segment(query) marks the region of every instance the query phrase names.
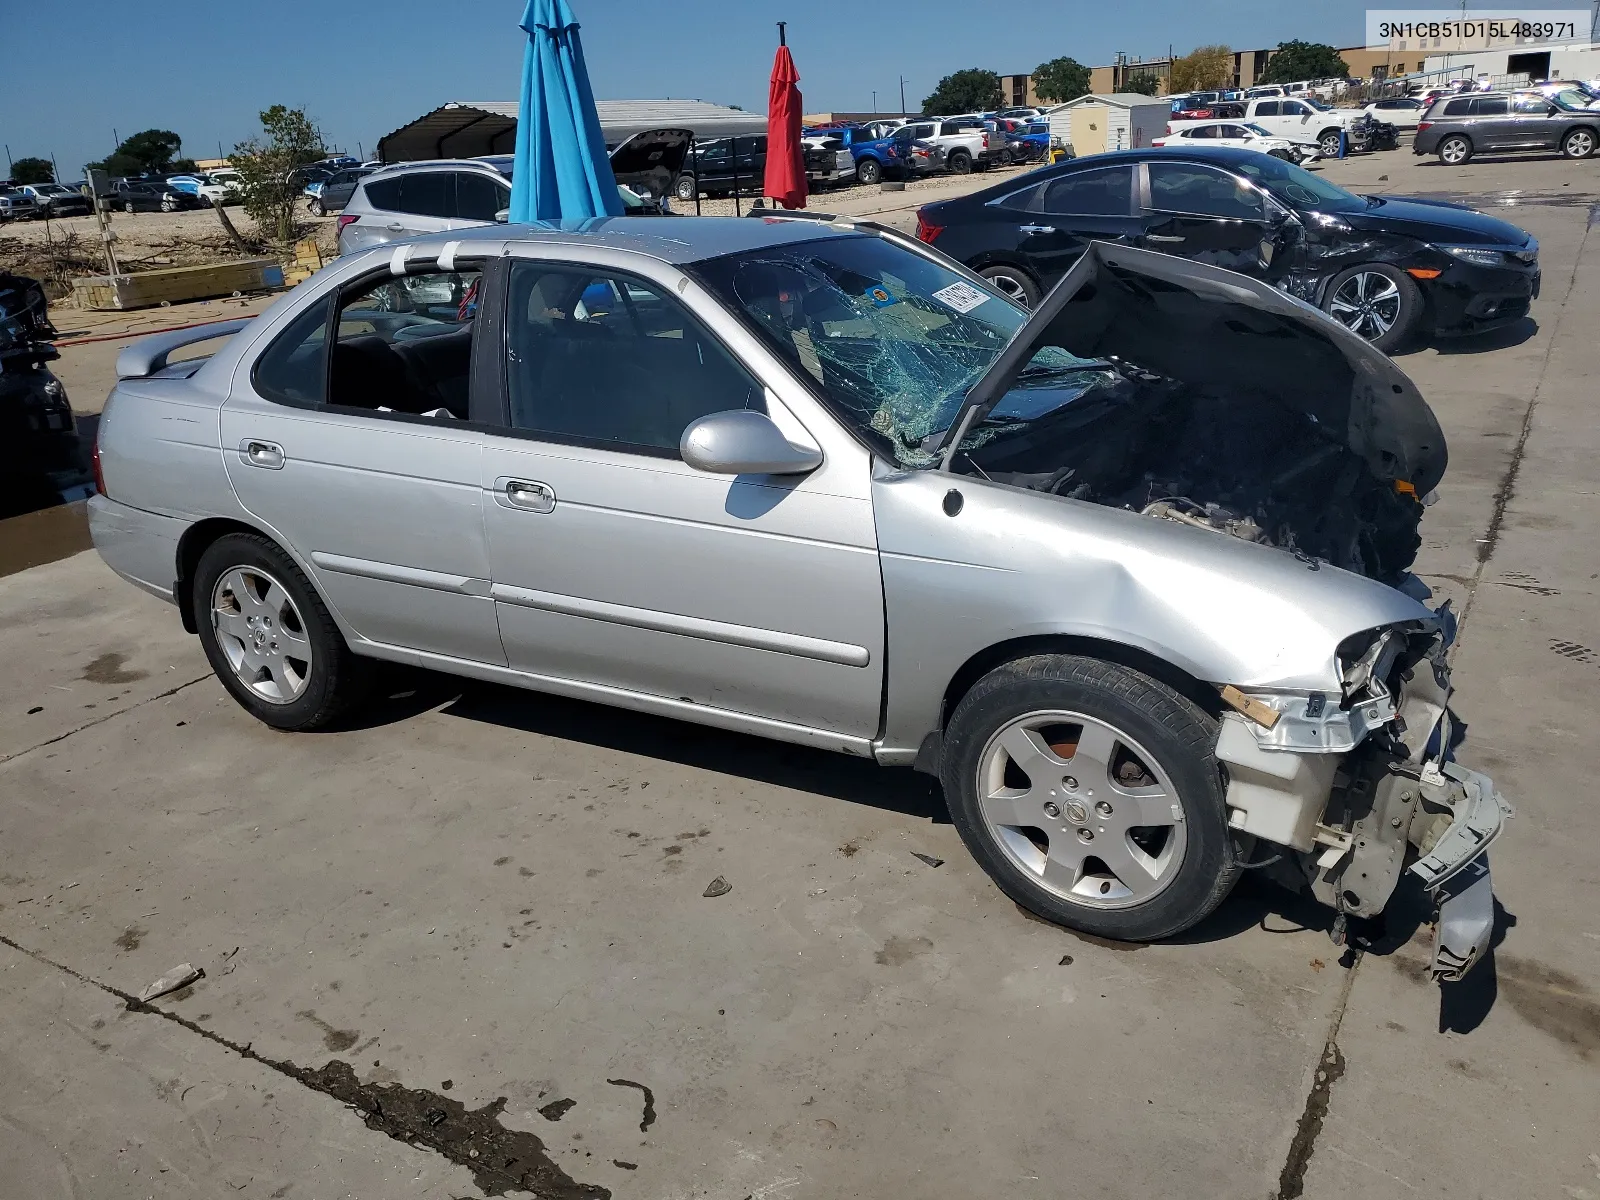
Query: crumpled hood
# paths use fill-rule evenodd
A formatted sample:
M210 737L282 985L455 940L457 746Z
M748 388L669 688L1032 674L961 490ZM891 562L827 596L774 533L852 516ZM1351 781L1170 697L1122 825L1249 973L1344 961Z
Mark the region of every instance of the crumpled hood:
M1391 233L1404 233L1424 241L1450 244L1520 246L1527 242L1528 234L1510 223L1449 202L1399 197L1376 196L1368 198L1378 202L1364 212L1340 213L1340 217L1355 229L1373 229Z
M1413 383L1387 356L1318 310L1262 282L1237 273L1164 254L1094 242L1038 307L967 396L966 405L940 446L952 460L951 448L1002 399L1040 345L1054 345L1085 359L1115 359L1194 386L1263 396L1304 412L1363 458L1380 481L1405 481L1421 496L1440 483L1447 463L1446 441L1433 413Z

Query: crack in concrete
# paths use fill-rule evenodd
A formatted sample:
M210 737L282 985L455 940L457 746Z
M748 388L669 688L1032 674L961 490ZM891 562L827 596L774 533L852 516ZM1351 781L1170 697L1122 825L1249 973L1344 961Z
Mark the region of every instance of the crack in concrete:
M1337 1041L1363 955L1357 952L1341 989L1301 1116L1298 1121L1279 1178L1278 1188L1272 1200L1296 1200L1304 1194L1305 1177L1330 1105L1332 1088L1345 1073L1345 1060Z
M0 765L14 761L45 747L59 743L81 732L99 725L158 700L168 698L196 684L215 677L212 672L207 673L122 708L98 716L62 733L13 753L0 755Z
M357 1113L367 1127L414 1148L428 1149L469 1170L485 1195L500 1196L514 1191L547 1200L610 1200L611 1192L602 1186L577 1183L550 1158L541 1140L531 1133L504 1127L499 1120L507 1100L502 1096L474 1111L445 1096L396 1084L363 1084L349 1064L335 1058L316 1070L264 1057L253 1050L252 1043L240 1044L170 1011L139 1000L135 995L85 975L0 933L0 944L121 1000L130 1012L161 1017L247 1060L262 1065L314 1091L336 1099ZM646 1091L648 1116L653 1119L653 1098L643 1085L614 1080Z
M1558 317L1540 363L1537 379L1524 412L1518 436L1508 465L1494 494L1491 518L1484 537L1478 546L1476 566L1470 580L1458 625L1458 635L1463 635L1488 563L1498 546L1506 511L1515 494L1516 485L1534 422L1534 417L1554 350L1561 334L1567 310L1576 286L1576 279L1593 225L1591 221L1580 239Z

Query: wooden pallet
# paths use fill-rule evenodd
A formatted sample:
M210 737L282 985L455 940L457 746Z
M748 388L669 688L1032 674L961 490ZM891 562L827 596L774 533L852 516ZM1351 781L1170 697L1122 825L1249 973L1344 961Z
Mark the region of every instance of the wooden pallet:
M83 277L72 281L74 304L80 308L94 310L128 310L192 300L282 288L285 284L284 269L276 259L258 258L199 266L167 268L108 276Z

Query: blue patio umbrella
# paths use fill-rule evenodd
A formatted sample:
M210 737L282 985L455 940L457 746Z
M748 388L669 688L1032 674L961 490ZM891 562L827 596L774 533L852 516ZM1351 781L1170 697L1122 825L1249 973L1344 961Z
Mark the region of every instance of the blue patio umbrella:
M511 222L572 219L623 215L622 203L604 143L579 37L579 26L565 0L529 0L520 25L528 34L523 68L509 216Z

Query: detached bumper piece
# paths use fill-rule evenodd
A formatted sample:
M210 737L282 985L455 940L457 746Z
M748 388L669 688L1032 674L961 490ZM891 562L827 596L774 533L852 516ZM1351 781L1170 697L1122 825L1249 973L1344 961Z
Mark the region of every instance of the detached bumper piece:
M1488 777L1451 762L1439 770L1426 771L1420 783L1429 809L1449 808L1451 821L1426 852L1410 868L1440 900L1429 973L1438 982L1453 982L1462 978L1487 950L1493 930L1493 896L1486 851L1514 811Z

